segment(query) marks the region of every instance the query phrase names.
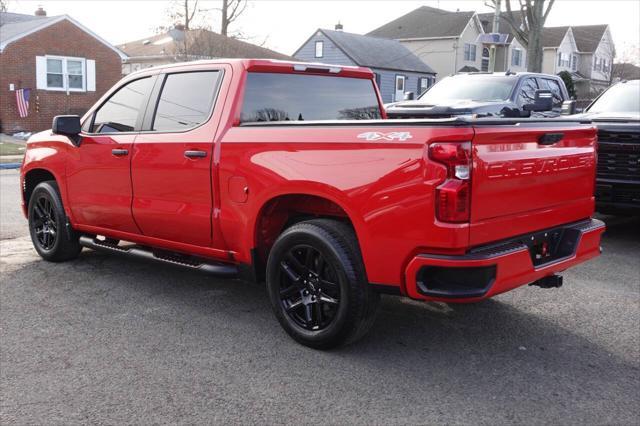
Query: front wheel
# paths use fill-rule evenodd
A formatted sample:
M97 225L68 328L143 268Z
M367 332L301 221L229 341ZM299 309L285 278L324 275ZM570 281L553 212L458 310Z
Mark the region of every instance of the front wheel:
M66 226L67 221L56 181L46 181L37 185L30 196L28 207L28 216L30 235L35 249L42 258L49 261L58 262L70 260L78 256L82 248L79 243L79 238L77 234Z
M341 222L325 219L316 219L299 223L285 230L277 239L269 255L267 266L267 285L271 303L277 319L290 336L300 343L314 348L325 349L354 341L363 336L373 323L380 296L369 288L357 240L352 228Z

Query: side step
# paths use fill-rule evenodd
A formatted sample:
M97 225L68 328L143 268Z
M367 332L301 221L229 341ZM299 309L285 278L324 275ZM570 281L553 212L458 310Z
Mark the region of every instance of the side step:
M201 258L181 254L163 250L154 250L148 247L136 245L119 245L107 240L101 240L92 236L84 235L79 238L80 245L94 250L129 255L135 257L154 260L170 264L182 266L190 269L197 270L223 277L235 277L239 273L235 265L216 262Z

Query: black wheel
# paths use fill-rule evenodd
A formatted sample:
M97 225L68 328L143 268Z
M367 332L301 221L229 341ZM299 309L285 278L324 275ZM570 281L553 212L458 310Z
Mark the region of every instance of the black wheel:
M338 221L323 219L316 219L298 223L285 230L274 243L267 262L267 285L272 306L277 319L290 336L304 345L320 349L325 349L352 342L365 334L373 323L380 296L369 288L357 240L351 227Z
M79 243L79 236L66 226L67 220L59 193L58 187L55 181L46 181L37 185L30 196L28 208L29 228L32 241L37 252L45 260L57 262L69 260L77 257L82 248Z

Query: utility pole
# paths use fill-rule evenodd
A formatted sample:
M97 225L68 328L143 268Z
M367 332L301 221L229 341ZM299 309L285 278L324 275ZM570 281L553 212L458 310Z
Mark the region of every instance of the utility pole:
M501 0L495 0L494 16L493 21L492 29L492 33L499 33L500 14L501 8ZM490 47L489 68L490 73L495 71L496 48L496 44L492 44Z

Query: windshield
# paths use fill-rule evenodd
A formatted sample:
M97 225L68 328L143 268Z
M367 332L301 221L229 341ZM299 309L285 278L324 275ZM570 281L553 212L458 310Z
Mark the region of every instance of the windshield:
M636 81L625 83L620 83L610 88L599 98L595 102L588 110L588 112L608 112L631 113L640 113L640 82Z
M485 75L464 75L466 76L449 77L444 79L436 84L419 98L423 102L431 104L438 104L444 101L457 100L492 101L501 101L509 99L511 92L518 79L511 77L500 77Z

